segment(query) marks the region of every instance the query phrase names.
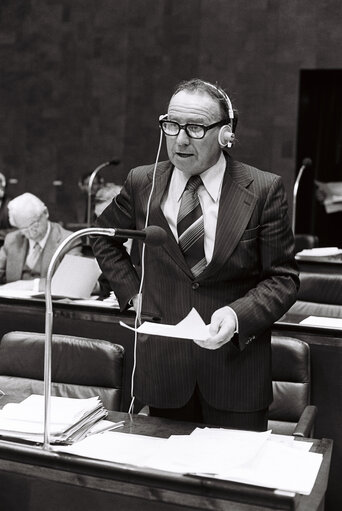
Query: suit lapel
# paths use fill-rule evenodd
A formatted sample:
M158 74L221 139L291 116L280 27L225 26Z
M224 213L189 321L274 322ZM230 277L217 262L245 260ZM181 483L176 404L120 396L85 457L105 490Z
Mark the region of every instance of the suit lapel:
M214 250L212 260L206 269L199 278L206 278L212 274L216 273L223 266L234 250L244 232L249 221L258 198L252 193L246 187L253 179L246 165L232 160L228 157L226 170L223 182L218 215Z
M28 251L29 242L25 236L19 233L16 241L16 245L12 260L9 265L11 269L9 276L11 280L19 280L21 279Z

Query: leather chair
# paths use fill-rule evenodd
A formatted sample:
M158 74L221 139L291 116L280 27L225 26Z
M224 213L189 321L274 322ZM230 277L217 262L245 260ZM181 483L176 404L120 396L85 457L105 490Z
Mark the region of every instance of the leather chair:
M342 318L342 275L337 273L324 273L300 272L300 288L298 294L297 300L288 312L295 314L322 316Z
M57 396L83 398L99 396L107 410L120 410L121 404L124 347L107 341L66 335L54 334L52 338L52 365L51 369L52 379L51 394ZM0 342L0 389L12 397L14 401L20 401L32 394L44 394L44 350L45 334L19 331L13 331L4 335Z
M272 368L273 390L274 398L269 410L269 416L268 427L274 433L306 437L312 436L315 418L317 413L317 408L310 405L310 385L311 381L310 368L310 349L308 344L298 339L289 337L279 336L272 336Z
M319 240L318 236L310 234L296 234L295 237L295 253L296 253L304 249L309 249L313 248L318 247L319 243Z

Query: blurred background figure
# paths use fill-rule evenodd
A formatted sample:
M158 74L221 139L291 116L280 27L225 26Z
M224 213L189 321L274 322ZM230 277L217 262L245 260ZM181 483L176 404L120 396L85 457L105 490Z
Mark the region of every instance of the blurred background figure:
M122 186L116 184L111 182L109 182L100 187L97 191L95 195L95 204L94 213L97 218L112 200L121 190Z
M76 214L78 223L82 224L87 222L87 215L88 193L88 185L91 173L87 173L82 175L78 182L78 187L81 192L76 200ZM103 178L97 174L93 182L91 194L92 200L92 205L94 202L96 193L99 189L103 187L105 182Z
M4 243L0 250L0 284L16 281L36 279L34 290L44 290L44 282L50 261L55 251L60 244L72 232L65 229L57 223L50 221L47 206L37 197L30 193L25 193L8 202L9 220L10 224L18 229L8 233L5 237ZM76 255L82 255L81 242L77 240L69 253Z
M11 227L8 216L8 205L9 199L6 194L6 178L4 174L0 172L0 239L4 240L3 239L5 235Z

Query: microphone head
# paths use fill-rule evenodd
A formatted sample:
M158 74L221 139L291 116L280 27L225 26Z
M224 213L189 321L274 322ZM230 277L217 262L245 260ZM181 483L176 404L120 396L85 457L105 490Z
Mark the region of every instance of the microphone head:
M165 230L162 228L158 226L147 226L143 231L146 235L144 242L147 245L156 246L164 244L167 238L167 234Z
M302 162L302 165L307 168L311 167L312 165L312 160L309 158L304 158Z

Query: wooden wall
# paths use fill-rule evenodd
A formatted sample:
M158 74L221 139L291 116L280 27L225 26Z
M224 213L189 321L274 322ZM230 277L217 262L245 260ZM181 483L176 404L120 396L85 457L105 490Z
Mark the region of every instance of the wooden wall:
M341 0L335 0L198 0L0 0L0 170L18 183L9 185L9 193L14 196L27 190L36 193L48 204L52 218L65 221L76 221L81 198L77 184L80 175L91 171L98 165L115 157L121 158L121 165L104 170L103 175L107 180L122 182L131 166L154 161L159 138L158 115L165 112L170 92L178 81L196 76L219 82L228 92L239 111L238 141L232 153L237 158L283 176L288 193L291 199L296 163L297 117L300 69L342 68ZM63 182L59 187L52 184L55 180Z

